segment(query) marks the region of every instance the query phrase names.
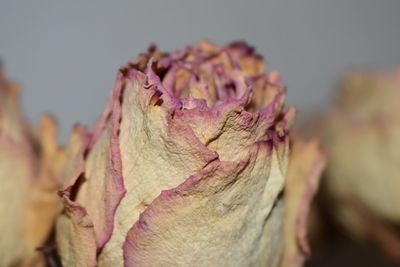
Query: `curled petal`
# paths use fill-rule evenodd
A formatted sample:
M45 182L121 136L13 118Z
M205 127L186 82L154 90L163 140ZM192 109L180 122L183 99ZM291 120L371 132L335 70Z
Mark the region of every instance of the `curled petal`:
M318 188L321 175L326 163L326 158L319 149L317 140L306 142L299 139L294 139L289 166L288 175L285 188L285 205L286 209L284 233L284 250L281 265L283 267L299 267L303 265L304 261L311 253L307 240L307 224L310 207L313 198Z
M122 171L120 151L118 136L119 134L119 127L121 119L121 95L123 87L122 80L119 78L114 89L112 115L106 123L102 132L94 144L90 152L87 156L84 174L84 181L81 189L77 195L77 201L83 204L87 211L93 223L96 236L98 250L108 241L111 236L114 224L114 215L119 204L125 193L124 183L122 177Z

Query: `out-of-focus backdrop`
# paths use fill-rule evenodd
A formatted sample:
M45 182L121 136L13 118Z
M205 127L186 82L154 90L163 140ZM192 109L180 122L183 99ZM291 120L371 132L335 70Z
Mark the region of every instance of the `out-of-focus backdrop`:
M279 69L288 88L288 103L297 106L303 115L313 112L326 103L334 83L341 73L354 67L365 66L391 67L400 64L400 0L346 0L324 1L319 0L285 1L278 0L264 1L217 1L213 0L191 1L67 1L37 0L33 1L11 0L0 0L0 57L5 64L7 73L23 87L22 101L24 110L31 120L37 121L41 113L48 110L57 117L61 126L61 140L66 141L72 125L78 120L86 124L92 124L102 111L119 67L146 49L152 41L162 49L174 50L205 38L220 44L235 40L245 40L256 47L269 63L271 69Z

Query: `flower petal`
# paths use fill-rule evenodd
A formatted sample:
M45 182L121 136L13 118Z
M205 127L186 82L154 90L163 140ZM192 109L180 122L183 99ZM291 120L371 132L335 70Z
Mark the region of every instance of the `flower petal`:
M169 96L155 76L151 74L146 75L138 71L132 69L120 83L125 85L124 92L121 97L122 105L122 119L119 131L119 140L122 162L122 172L126 189L130 194L123 198L116 212L116 226L109 241L103 249L99 257L99 266L115 266L122 265L122 254L121 247L127 232L131 226L138 218L140 213L154 198L158 196L163 189L174 188L190 175L204 166L219 156L214 152L210 151L198 140L189 127L178 123L173 118L173 114L179 106L178 101ZM145 85L148 81L151 86ZM156 105L158 101L163 103Z
M118 138L121 113L121 103L122 81L119 77L114 90L113 98L112 117L105 123L103 131L94 144L87 156L84 175L85 180L77 195L77 201L85 207L93 223L96 236L97 246L100 250L109 239L114 227L114 216L117 207L125 193L124 183L122 178L121 167L121 161L119 149L119 142Z
M26 229L25 213L28 204L27 197L30 193L30 188L34 183L37 170L37 163L33 149L30 141L31 135L23 120L19 105L18 96L18 89L16 85L7 81L0 65L0 180L1 184L0 189L0 266L6 266L21 265L26 255L31 253L30 247L25 243Z
M23 119L18 99L19 95L19 88L14 84L6 80L5 80L3 72L0 66L0 138L7 138L17 143L27 145L29 134L27 127Z
M296 138L293 143L289 165L288 176L285 188L285 206L286 210L284 234L285 232L284 251L281 264L282 267L298 267L302 266L304 261L310 254L310 249L307 240L307 223L310 206L313 198L318 188L321 175L326 163L326 159L320 150L317 140L306 142Z
M93 225L85 209L77 203L71 202L65 194L62 198L65 209L65 214L63 214L58 218L56 231L64 233L61 235L56 235L57 247L60 254L63 266L74 267L93 267L97 266L96 261L96 246L95 235Z
M237 163L233 162L222 162L218 160L212 162L176 188L163 191L140 216L140 218L129 231L123 247L124 253L124 266L209 266L275 266L279 258L279 245L283 210L278 196L283 187L284 179L278 165L276 151L269 142L259 142L253 146L246 158Z
M0 139L0 176L1 180L0 193L1 198L0 205L0 266L11 266L15 264L19 264L26 252L27 248L24 243L25 227L25 223L24 212L27 204L26 197L29 192L29 186L32 184L34 175L33 155L20 146L9 140Z
M66 190L74 185L79 177L83 172L85 167L84 156L85 150L88 143L88 134L84 126L77 124L72 131L69 142L66 148L65 155L64 164L60 179L63 183L62 190Z

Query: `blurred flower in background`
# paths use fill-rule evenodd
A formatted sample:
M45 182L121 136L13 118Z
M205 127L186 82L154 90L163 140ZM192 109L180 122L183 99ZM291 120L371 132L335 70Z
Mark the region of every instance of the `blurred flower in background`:
M40 123L40 127L37 132L31 129L24 119L21 113L18 101L18 87L7 79L1 67L0 72L0 206L0 266L44 266L42 254L36 249L45 244L53 228L54 221L60 207L60 202L55 193L60 184L58 178L61 174L63 159L63 152L56 142L56 127L52 118L48 116L43 116Z
M400 107L399 103L400 95L400 71L375 72L369 71L351 72L344 80L338 92L336 102L329 114L321 119L308 124L307 131L313 131L320 134L324 146L329 157L324 184L324 198L329 208L329 213L356 238L375 241L393 259L400 262Z

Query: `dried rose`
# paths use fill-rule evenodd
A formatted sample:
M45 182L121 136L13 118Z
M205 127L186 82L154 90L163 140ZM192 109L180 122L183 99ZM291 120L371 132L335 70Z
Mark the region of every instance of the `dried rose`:
M400 72L388 72L384 73L372 72L351 73L343 82L334 110L322 121L321 125L323 140L330 158L327 170L326 186L334 199L335 215L349 230L357 236L362 238L371 237L381 243L390 254L400 260L400 233L395 234L387 224L400 224L400 107L398 103L400 96Z
M81 131L74 131L69 148L69 179L60 193L65 208L57 223L57 245L64 266L277 266L281 256L283 244L284 205L282 195L285 184L289 154L289 130L294 117L293 109L283 110L284 90L277 73L264 74L264 61L242 42L219 48L205 41L197 45L171 54L163 53L153 47L135 61L120 70L113 92L113 97L91 138ZM301 217L307 212L299 213L294 200L289 208L297 214L291 217Z
M59 184L57 177L61 172L62 162L62 151L56 143L56 130L54 122L50 117L44 116L41 121L39 134L33 133L23 118L18 103L18 87L5 79L2 69L0 69L0 178L1 182L0 193L0 266L41 266L43 262L42 254L35 249L44 244L52 229L55 219L60 207L60 203L55 194Z

